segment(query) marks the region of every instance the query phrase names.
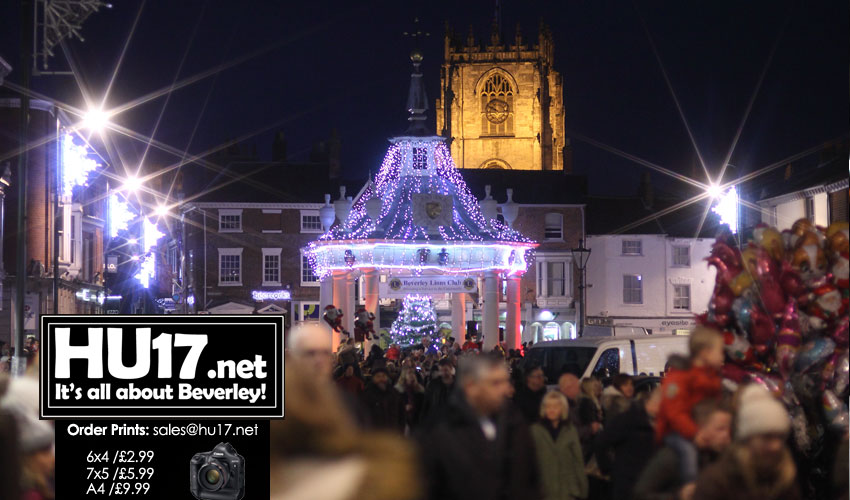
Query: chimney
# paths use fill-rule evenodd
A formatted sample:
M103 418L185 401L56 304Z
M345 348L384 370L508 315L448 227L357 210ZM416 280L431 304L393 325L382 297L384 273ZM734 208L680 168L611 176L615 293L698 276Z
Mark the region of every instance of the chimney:
M272 160L275 162L286 162L287 158L287 142L283 131L279 131L276 135L273 142L272 149Z

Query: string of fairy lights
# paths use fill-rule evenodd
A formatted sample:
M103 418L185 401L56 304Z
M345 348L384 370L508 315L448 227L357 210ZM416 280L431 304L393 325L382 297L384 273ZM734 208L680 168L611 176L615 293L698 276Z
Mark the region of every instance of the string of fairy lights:
M307 255L316 274L322 277L335 270L346 270L360 267L406 269L418 274L426 270L436 270L444 274L496 271L506 274L524 273L533 259L533 249L536 243L497 219L486 220L477 200L456 168L449 149L441 137L400 137L392 141L374 181L352 205L346 218L309 245ZM431 228L416 223L416 195L434 195L450 199L451 209L450 223ZM370 201L380 200L380 213L375 221L369 214Z

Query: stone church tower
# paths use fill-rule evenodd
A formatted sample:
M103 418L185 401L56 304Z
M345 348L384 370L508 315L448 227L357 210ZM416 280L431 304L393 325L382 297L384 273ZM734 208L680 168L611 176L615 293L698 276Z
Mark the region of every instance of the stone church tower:
M525 43L518 25L512 44L504 43L499 33L498 22L494 22L489 44L483 48L476 42L472 29L464 42L459 42L449 29L445 35L440 97L436 103L437 133L449 138L453 157L458 168L497 168L519 170L571 170L571 150L565 134L562 78L553 68L553 42L548 27L541 24L536 44Z

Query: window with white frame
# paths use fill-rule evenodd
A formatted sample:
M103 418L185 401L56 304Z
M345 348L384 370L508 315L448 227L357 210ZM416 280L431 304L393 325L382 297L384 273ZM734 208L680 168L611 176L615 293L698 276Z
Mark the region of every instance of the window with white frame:
M301 233L322 233L323 229L319 213L317 210L301 210Z
M281 248L262 248L263 268L263 278L262 283L264 286L269 285L281 285Z
M306 254L302 254L301 265L301 286L319 286L319 280L318 276L314 273L308 257Z
M242 248L219 248L219 286L238 286L242 284L242 276L241 272L242 266Z
M242 209L219 209L219 232L242 232Z
M622 255L642 255L642 243L640 239L633 239L629 240L622 240Z
M690 285L686 284L673 285L673 309L681 311L690 311Z
M566 263L563 261L554 261L552 262L546 262L547 288L548 292L548 296L553 297L557 296L561 297L566 295Z
M690 246L672 246L673 259L672 266L685 267L690 267Z
M563 218L562 214L556 213L547 213L544 218L544 240L563 240Z
M547 298L552 298L556 303L558 298L569 298L572 294L572 282L571 278L572 262L572 258L564 254L541 253L536 255L537 289L537 296L539 301L543 298L542 302L548 303Z
M624 304L642 304L642 276L638 274L639 275L623 275L623 300Z

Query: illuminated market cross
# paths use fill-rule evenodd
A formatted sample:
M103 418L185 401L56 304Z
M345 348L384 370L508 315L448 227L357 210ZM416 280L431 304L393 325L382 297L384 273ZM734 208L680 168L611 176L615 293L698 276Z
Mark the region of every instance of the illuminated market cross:
M444 138L428 134L424 121L428 107L419 66L423 57L417 50L410 55L414 66L407 105L410 125L404 135L393 138L379 172L357 199L346 198L342 187L340 199L331 207L329 194L321 212L323 223L329 230L306 248L306 254L320 280L320 299L322 309L331 304L343 310L345 329L353 333L354 311L354 281L362 275L365 279L364 294L366 310L378 316L379 282L385 281L387 294L395 290L403 293L406 285L416 286L433 276L436 284L445 283L445 290L411 290L411 293L452 293L452 334L462 342L465 326L466 291L477 292L479 280L483 281L483 305L482 324L485 351L495 346L499 337L498 291L502 280L507 280L507 310L505 339L509 348L518 347L520 339L520 279L527 269L536 243L497 220L496 203L489 195L480 203L472 194L454 163ZM339 344L339 334L334 332L333 347Z

